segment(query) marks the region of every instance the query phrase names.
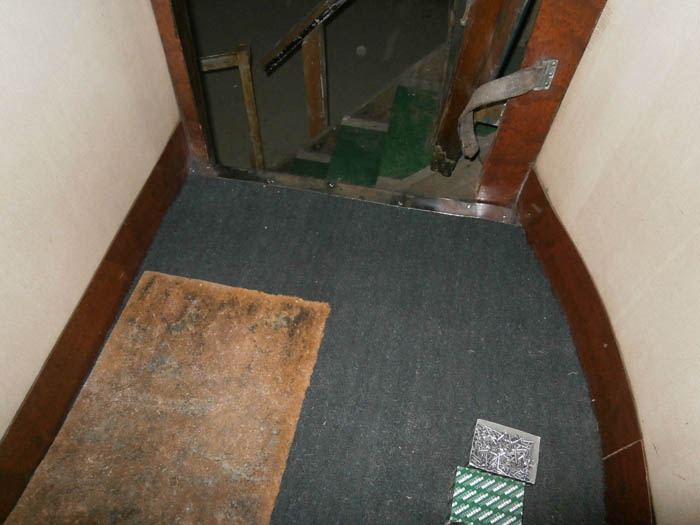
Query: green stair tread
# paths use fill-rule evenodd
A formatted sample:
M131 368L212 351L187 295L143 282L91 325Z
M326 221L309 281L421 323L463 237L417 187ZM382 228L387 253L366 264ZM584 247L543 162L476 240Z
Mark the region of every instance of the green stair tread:
M332 155L328 173L328 179L355 185L374 186L378 177L384 151L386 134L378 131L348 126L341 126L339 131L336 145Z
M380 176L402 179L430 165L432 153L431 138L435 121L437 117L437 94L430 91L420 90L399 86L396 90L388 132L385 151L380 170Z
M477 122L475 125L475 134L478 136L486 136L491 134L497 131L499 127L488 124Z
M329 164L327 163L305 159L295 158L289 171L295 175L306 176L321 179L326 179L329 171Z

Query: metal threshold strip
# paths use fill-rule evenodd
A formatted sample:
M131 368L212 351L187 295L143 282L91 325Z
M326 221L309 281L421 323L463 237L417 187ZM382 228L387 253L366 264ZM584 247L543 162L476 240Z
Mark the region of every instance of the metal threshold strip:
M517 213L513 209L486 203L461 201L447 198L414 196L406 193L329 181L285 173L273 172L254 173L228 168L219 167L216 172L219 177L263 183L263 184L318 192L340 197L432 212L448 215L487 220L510 225L519 225Z

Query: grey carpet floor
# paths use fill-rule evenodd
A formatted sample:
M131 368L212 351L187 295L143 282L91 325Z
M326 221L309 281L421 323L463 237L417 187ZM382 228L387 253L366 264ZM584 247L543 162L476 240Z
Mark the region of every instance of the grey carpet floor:
M524 523L604 523L604 485L599 435L588 392L566 321L520 228L230 180L190 177L165 219L141 268L330 303L332 308L310 386L306 396L273 516L272 523L445 523L455 466L466 465L475 420L484 418L542 436L537 484L525 488Z

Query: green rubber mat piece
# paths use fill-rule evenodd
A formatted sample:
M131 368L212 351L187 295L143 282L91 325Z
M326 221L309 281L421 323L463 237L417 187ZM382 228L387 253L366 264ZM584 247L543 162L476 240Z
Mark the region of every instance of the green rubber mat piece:
M355 185L374 186L378 176L385 145L386 134L378 131L348 126L341 126L339 131L336 145L332 155L327 179Z
M432 149L430 141L437 116L437 95L429 91L411 89L400 85L396 90L388 132L386 148L380 171L380 176L402 179L431 164Z
M289 171L291 173L295 175L306 176L321 179L327 178L329 169L329 164L327 163L309 160L305 159L295 158Z
M455 481L450 514L450 523L456 523L473 525L486 523L496 525L520 525L522 521L525 486L523 482L473 469L458 466L455 476Z

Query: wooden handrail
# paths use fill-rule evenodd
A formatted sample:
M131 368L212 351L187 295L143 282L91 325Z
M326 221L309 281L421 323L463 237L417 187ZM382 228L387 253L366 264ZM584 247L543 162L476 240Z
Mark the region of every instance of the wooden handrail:
M267 74L271 74L277 67L289 57L316 28L320 26L341 7L349 1L347 0L321 0L309 13L290 29L282 39L276 43L275 47L262 59L262 64Z
M293 27L287 33L263 59L262 63L266 72L270 74L295 51L298 47L302 47L302 55L308 119L309 119L309 133L312 139L322 133L328 126L328 110L324 22L349 0L322 0L309 13Z

